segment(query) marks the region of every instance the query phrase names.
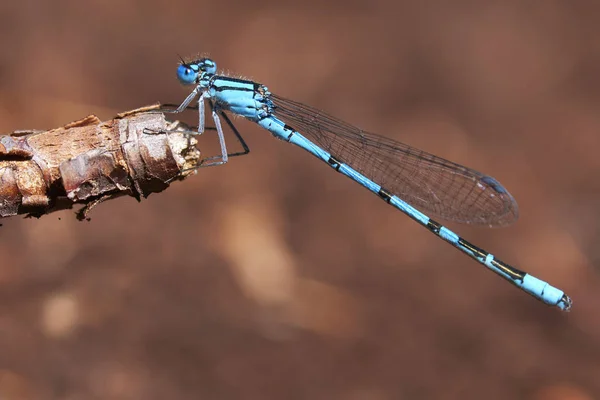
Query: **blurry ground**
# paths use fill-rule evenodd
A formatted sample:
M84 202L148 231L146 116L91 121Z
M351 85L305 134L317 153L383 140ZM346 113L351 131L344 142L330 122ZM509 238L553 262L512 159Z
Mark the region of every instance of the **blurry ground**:
M253 152L221 168L211 168L139 204L130 198L109 202L94 210L91 223L78 223L69 211L35 220L7 219L0 228L0 399L340 399L363 400L414 399L600 399L600 246L600 156L600 5L555 1L463 1L305 1L300 4L269 1L149 1L75 1L1 2L0 12L0 131L56 127L94 112L105 120L117 112L156 102L180 102L189 92L174 79L178 56L207 51L224 70L266 83L273 92L316 106L368 130L379 132L490 174L500 180L518 200L522 217L516 225L499 231L455 226L469 240L565 290L574 300L574 311L567 315L539 303L488 272L364 190L296 148L277 141L248 122L238 121Z

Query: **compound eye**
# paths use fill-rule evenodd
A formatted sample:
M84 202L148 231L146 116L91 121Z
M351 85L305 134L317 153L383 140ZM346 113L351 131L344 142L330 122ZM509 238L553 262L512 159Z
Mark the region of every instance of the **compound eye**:
M189 65L181 64L177 70L177 77L180 82L185 85L190 85L195 84L198 76L198 72Z

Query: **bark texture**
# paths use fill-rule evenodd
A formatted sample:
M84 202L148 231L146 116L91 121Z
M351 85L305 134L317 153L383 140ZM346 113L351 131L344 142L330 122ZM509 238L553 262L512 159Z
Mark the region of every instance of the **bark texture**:
M85 219L92 208L101 202L125 195L141 200L151 194L165 190L172 181L183 179L191 174L200 156L199 150L195 147L196 139L185 133L190 127L178 121L167 121L158 104L118 114L114 119L102 122L94 114L59 128L43 131L16 131L10 134L0 136L0 218L23 214L37 217L58 210L71 208L76 204L84 205L77 213L79 219Z

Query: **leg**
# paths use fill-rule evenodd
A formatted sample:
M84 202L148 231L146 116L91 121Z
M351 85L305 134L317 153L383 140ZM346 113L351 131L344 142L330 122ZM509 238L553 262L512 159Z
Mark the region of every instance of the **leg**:
M199 84L196 87L186 98L175 110L168 110L163 108L160 112L169 113L180 113L187 109L189 105L203 88ZM198 99L199 121L198 129L197 134L202 134L204 130L204 101L208 96L206 92L202 92L202 93Z
M198 129L197 134L202 134L204 131L204 123L205 119L204 115L205 109L204 105L204 101L208 96L207 92L203 92L198 99L199 121ZM186 98L180 106L175 110L165 110L162 112L179 113L184 111L194 99L198 94L201 90L201 86L197 86Z
M201 90L201 87L198 85L186 98L176 110L172 111L167 111L170 112L175 113L179 113L183 112L198 94Z
M224 164L228 162L229 157L244 155L249 153L249 148L240 134L225 113L224 113L211 102L209 103L213 112L211 113L213 118L219 139L221 150L221 155L204 158L194 167L189 169L198 169L204 167L215 166ZM234 153L228 153L225 142L222 126L219 115L223 117L236 136L243 148L243 151Z
M179 131L187 134L194 135L200 135L204 132L205 128L205 110L204 101L208 96L207 92L203 92L198 99L199 120L199 124L196 131ZM164 113L180 113L187 109L190 103L194 98L197 94L200 89L200 86L197 86L194 90L184 101L177 109L173 110L169 110L162 108L160 111ZM150 134L159 134L162 132L156 132L150 129L145 129L143 133Z
M229 154L227 155L230 157L238 156L248 154L250 150L243 138L237 129L233 124L227 115L222 111L218 109L218 112L233 132L243 148L243 151ZM211 101L209 104L212 110L214 110L214 106Z
M206 96L207 98L206 92L203 92L198 101L199 113L199 117L198 134L202 134L204 132L205 120L205 109L204 100Z
M194 167L189 169L197 169L203 167L221 165L228 162L229 157L238 156L248 154L250 150L240 133L227 116L213 101L209 99L209 105L211 109L211 114L216 127L208 127L205 129L213 129L217 131L221 150L221 155L204 158ZM204 100L208 98L205 91L200 97L198 102L199 118L199 125L197 131L193 131L184 129L176 129L181 123L177 120L171 128L184 134L197 135L202 134L205 128L204 125L205 120L204 115L205 111ZM243 151L232 153L227 152L222 126L219 115L222 117L233 132L243 148ZM194 92L175 110L165 110L165 112L177 113L186 109L194 96ZM156 134L162 132L154 132L150 130L145 130L144 133L151 134Z
M191 126L181 121L177 120L175 121L167 121L165 130L160 130L148 128L144 128L143 134L155 135L172 133L176 132L188 135L198 135L197 127ZM217 128L210 126L205 128L205 130L215 131Z
M221 161L212 162L204 165L204 163L211 160L216 160L220 156L216 156L203 159L198 165L198 167L217 165L225 164L228 160L228 157L238 156L248 154L250 150L240 133L225 113L211 100L209 103L212 113L221 146ZM232 153L228 153L225 145L221 122L219 116L220 115L231 129L242 146L243 147L243 151Z
M202 159L196 168L212 166L220 165L224 164L228 162L228 155L223 132L222 127L219 116L211 104L212 112L212 116L215 126L219 140L221 151L221 155ZM212 161L215 160L219 160L220 157L220 161ZM201 119L201 123L203 123L202 118ZM203 113L200 114L203 115ZM199 129L200 132L200 126Z

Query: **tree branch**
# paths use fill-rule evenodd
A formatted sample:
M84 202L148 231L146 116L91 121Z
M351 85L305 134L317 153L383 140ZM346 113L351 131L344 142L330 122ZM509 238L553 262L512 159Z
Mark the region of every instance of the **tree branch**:
M183 131L195 130L180 121L168 122L159 105L153 105L119 114L113 119L102 122L94 114L59 128L43 131L16 131L10 134L0 136L0 218L23 214L36 217L59 210L72 208L76 204L84 205L77 213L79 219L86 219L90 210L101 202L125 195L131 196L140 201L142 197L165 190L173 180L181 180L194 172L193 168L199 160L200 151L195 147L197 140Z

